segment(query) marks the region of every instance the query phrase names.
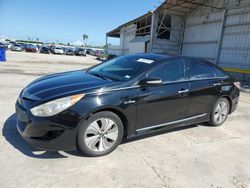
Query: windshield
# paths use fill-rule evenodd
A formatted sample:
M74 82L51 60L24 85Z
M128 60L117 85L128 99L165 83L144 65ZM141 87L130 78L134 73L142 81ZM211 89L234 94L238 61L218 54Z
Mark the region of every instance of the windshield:
M111 60L92 68L88 70L88 73L95 75L101 75L107 77L108 77L113 80L117 80L122 81L129 80L135 77L141 73L154 62L153 60L149 59L140 58L139 56L123 56Z

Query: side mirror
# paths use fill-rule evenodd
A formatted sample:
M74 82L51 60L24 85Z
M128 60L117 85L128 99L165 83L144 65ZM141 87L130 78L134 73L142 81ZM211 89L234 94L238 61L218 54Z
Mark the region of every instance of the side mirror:
M142 80L139 82L140 87L141 86L157 86L162 84L162 80L158 78L146 78Z

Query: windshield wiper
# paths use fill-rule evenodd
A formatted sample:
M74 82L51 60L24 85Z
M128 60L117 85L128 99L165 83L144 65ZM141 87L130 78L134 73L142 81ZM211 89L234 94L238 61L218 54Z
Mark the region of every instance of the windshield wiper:
M91 74L97 77L107 80L113 80L111 79L107 76L98 72L89 72L89 74Z

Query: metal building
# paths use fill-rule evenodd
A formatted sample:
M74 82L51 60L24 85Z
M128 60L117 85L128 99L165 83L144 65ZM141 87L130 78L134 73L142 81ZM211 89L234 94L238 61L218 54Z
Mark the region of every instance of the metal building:
M245 80L250 81L250 0L165 0L156 10L151 11L144 15L120 26L106 34L108 42L108 37L115 37L120 38L120 45L116 46L108 46L108 52L112 54L119 55L129 53L138 53L145 52L175 54L181 54L187 56L199 57L204 58L217 64L233 74L241 80Z

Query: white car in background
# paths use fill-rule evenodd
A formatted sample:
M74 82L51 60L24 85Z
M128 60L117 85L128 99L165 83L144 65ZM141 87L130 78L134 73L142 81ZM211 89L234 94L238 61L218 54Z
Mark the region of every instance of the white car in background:
M60 47L55 47L53 51L54 51L54 54L64 54L64 49Z

